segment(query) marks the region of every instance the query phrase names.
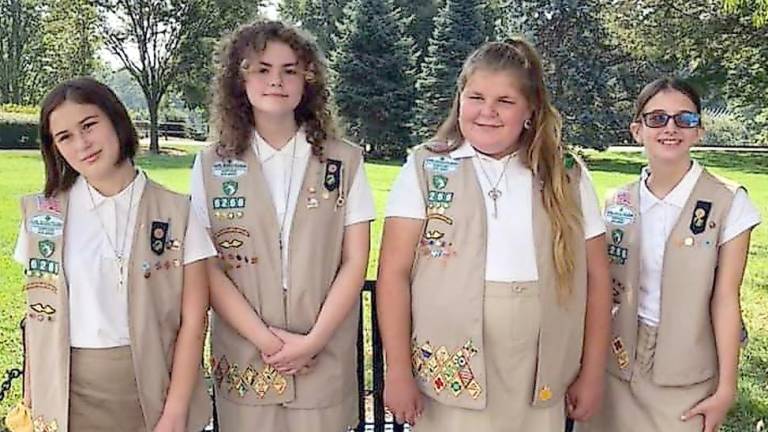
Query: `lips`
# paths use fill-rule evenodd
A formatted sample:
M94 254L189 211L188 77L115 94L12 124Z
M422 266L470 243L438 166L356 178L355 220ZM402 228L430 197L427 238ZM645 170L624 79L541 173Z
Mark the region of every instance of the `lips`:
M287 98L288 96L289 95L283 94L271 93L267 93L263 95L265 96L272 97Z
M99 157L101 153L101 149L97 151L92 153L81 159L81 162L88 163L86 164L91 164L95 162Z
M665 146L673 146L680 145L682 141L680 139L668 138L664 138L658 140L659 143Z

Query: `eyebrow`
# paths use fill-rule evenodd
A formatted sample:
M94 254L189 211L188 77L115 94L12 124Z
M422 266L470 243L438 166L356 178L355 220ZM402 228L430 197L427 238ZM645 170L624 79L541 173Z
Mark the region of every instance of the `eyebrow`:
M282 67L285 67L298 66L298 61L295 62L282 64ZM272 67L273 65L269 63L262 61L259 62L259 63L264 66L268 67Z

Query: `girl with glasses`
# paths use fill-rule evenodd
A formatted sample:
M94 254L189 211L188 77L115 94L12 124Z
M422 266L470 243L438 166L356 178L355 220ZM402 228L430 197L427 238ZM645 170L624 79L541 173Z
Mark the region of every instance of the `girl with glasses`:
M604 216L608 232L608 251L611 267L613 294L613 323L605 402L602 411L592 420L579 426L579 432L710 432L718 430L736 396L737 370L741 329L739 291L746 262L751 230L760 222L760 215L742 187L711 174L691 157L690 150L703 136L700 97L690 85L682 80L663 78L646 85L638 97L635 114L630 130L635 140L644 146L649 161L639 179L618 189L607 201Z

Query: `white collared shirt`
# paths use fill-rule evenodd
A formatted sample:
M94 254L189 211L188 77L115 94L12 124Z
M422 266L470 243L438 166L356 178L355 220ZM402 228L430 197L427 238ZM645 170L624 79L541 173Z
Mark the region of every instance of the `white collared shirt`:
M70 190L66 216L63 266L68 283L69 299L70 340L72 348L105 348L130 345L128 317L127 289L119 289L119 268L112 245L119 250L123 248L123 255L130 258L139 204L147 181L146 175L140 170L132 182L116 195L105 197L87 183L82 176L78 177ZM191 210L184 242L184 265L216 255L216 250L206 232ZM25 266L29 257L27 232L23 220L14 255L15 260Z
M486 280L506 282L537 281L538 275L533 234L532 203L532 172L522 164L516 154L497 160L477 152L467 141L449 154L454 159L472 158L475 173L482 190L485 203L487 225ZM393 185L389 196L386 217L397 217L424 219L426 215L424 199L420 192L415 162L410 155ZM580 188L585 237L589 239L604 233L605 229L596 194L588 173L585 169L581 177ZM493 186L488 179L495 184L510 157L505 173L498 187L502 195L497 199L498 215L495 219L493 201L487 196Z
M657 198L647 187L646 180L650 174L648 167L643 168L641 176L639 196L641 221L641 262L638 315L643 322L652 326L658 326L660 319L662 272L666 244L672 230L677 223L683 209L703 170L698 161L693 161L688 171L678 184L662 199ZM733 202L724 222L722 233L718 246L723 244L760 223L760 214L745 192L741 189L735 194Z
M311 152L311 147L302 128L300 128L295 137L279 150L274 149L259 134L255 133L252 148L259 158L276 213L278 224L283 220L282 240L283 246L283 286L287 287L287 270L291 225ZM357 170L345 203L345 226L376 219L373 197L366 176L363 162ZM192 167L191 186L192 206L207 229L211 227L201 164L199 154Z

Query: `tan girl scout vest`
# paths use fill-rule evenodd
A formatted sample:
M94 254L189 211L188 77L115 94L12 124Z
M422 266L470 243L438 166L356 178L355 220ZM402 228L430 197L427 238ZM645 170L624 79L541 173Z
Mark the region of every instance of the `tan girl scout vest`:
M202 164L212 235L227 275L265 323L294 333L307 334L313 327L340 266L345 220L345 199L362 158L361 149L343 142L325 142L323 163L315 156L310 157L304 176L291 226L288 254L287 290L282 289L279 223L259 160L250 146L238 159L219 158L213 146L202 153ZM356 307L336 331L323 350L318 355L310 373L296 376L283 376L270 366L263 363L258 349L214 313L212 327L212 344L213 366L217 395L239 404L248 405L282 404L294 408L318 408L336 405L357 390L356 357L358 315Z
M181 322L183 275L183 241L187 225L189 202L188 197L171 192L148 180L138 207L137 224L127 270L129 328L134 370L145 423L150 430L161 416L169 386L176 339ZM22 211L29 238L27 249L30 253L24 289L27 295L27 346L29 359L32 413L35 432L68 432L70 350L68 286L64 272L63 257L68 192L51 198L33 194L22 198ZM187 431L199 431L210 421L211 405L206 389L201 367L189 409Z
M718 362L710 311L710 305L717 263L719 241L723 224L738 186L728 184L703 170L692 191L666 243L663 265L660 320L652 376L654 383L664 386L683 386L705 381L717 373ZM618 190L606 203L605 216L613 295L613 333L611 345L611 360L608 364L608 372L626 381L631 379L635 357L638 320L638 300L640 269L641 237L639 205L639 180Z
M412 318L412 361L415 375L422 392L446 405L482 410L486 404L486 382L483 337L483 311L486 253L486 222L485 201L470 158L453 159L447 154L436 154L423 145L416 150L414 157L421 186L427 208L427 217L411 274ZM586 297L586 268L585 242L582 230L574 241L575 263L574 281L571 295L560 305L557 298L549 218L543 206L539 181L533 180L533 229L539 280L542 323L539 332L537 372L531 398L533 406L547 407L558 403L580 369ZM579 200L580 167L577 163L569 172L572 191Z

